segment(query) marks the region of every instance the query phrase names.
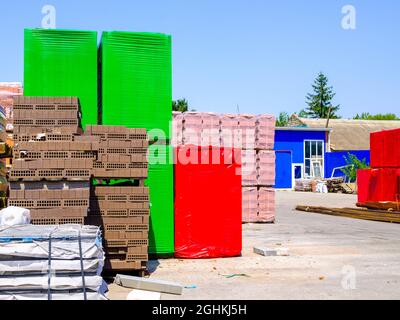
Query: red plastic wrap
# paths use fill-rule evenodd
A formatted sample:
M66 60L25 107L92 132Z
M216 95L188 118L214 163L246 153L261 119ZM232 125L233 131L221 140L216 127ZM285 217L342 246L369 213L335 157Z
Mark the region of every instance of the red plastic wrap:
M362 203L371 202L395 202L399 200L400 187L399 183L400 177L400 169L392 168L381 168L383 169L361 170L358 171L358 202Z
M371 177L371 171L370 169L367 169L363 170L358 170L357 173L357 181L358 199L358 203L365 203L369 201L369 189Z
M178 147L176 152L177 158L175 169L175 257L188 259L228 257L241 255L242 243L242 199L240 155L241 151L237 149L213 147L199 147L191 145ZM220 163L214 164L212 160L220 158Z
M372 133L370 137L371 161L371 168L400 168L400 129L395 129L393 130L389 130Z

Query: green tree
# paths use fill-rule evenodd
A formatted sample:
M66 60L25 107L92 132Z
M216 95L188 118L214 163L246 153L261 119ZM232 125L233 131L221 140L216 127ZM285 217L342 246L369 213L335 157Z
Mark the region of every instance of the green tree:
M289 114L286 112L280 112L278 118L276 120L276 126L279 127L284 127L288 125L289 121Z
M349 180L351 182L355 182L357 177L357 170L370 168L369 167L366 158L365 158L361 160L355 155L350 153L348 153L348 155L344 157L347 166L346 167L341 169L341 170L346 176Z
M172 107L173 111L185 112L188 111L189 106L188 105L188 101L184 98L185 99L180 99L172 101Z
M312 86L314 92L307 94L306 98L306 102L308 106L303 112L303 116L311 118L328 118L329 112L330 109L330 119L336 119L340 117L336 113L340 109L340 105L332 106L332 101L336 94L333 90L333 87L328 85L328 78L320 71Z
M371 114L367 112L362 112L364 113L358 114L352 119L359 120L400 120L395 114L391 113L385 114L381 114L371 115Z

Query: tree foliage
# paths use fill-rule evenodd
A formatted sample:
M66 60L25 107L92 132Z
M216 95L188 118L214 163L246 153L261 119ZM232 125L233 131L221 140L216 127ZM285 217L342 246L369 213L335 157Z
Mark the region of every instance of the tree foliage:
M361 160L355 155L350 153L348 153L348 155L344 157L347 166L346 167L341 169L341 170L346 176L349 180L351 182L355 182L357 177L357 170L370 168L369 167L366 158L365 158Z
M358 114L352 119L359 120L400 120L396 115L392 113L382 114L377 114L373 115L367 112L362 112L364 113Z
M307 94L306 98L306 102L308 107L301 112L303 117L314 118L328 118L328 114L331 119L336 119L340 117L337 115L340 105L333 106L332 101L336 94L333 90L333 87L328 85L328 78L320 71L312 86L314 92Z
M279 127L284 127L288 125L289 121L289 114L286 112L280 112L278 118L276 120L276 126Z
M173 111L185 112L188 111L189 107L188 102L184 97L184 99L180 99L172 101L172 107Z

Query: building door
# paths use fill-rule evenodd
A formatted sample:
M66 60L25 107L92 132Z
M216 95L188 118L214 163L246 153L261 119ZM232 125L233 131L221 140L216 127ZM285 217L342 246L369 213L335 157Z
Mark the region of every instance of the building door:
M292 188L296 187L295 186L295 180L298 179L303 179L304 177L304 165L301 163L295 163L293 164L292 165Z
M276 151L276 171L275 188L286 189L291 189L292 187L292 152L290 151Z

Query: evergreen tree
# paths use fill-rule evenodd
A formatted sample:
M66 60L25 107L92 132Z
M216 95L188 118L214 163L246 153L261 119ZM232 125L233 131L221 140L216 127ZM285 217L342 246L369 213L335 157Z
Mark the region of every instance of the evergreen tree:
M336 93L334 93L332 86L328 86L328 78L320 71L312 86L314 92L307 94L306 98L306 102L308 106L304 111L304 116L311 118L328 118L335 119L339 118L336 112L340 109L340 105L333 106L332 101ZM330 115L328 114L330 109Z
M188 101L185 99L179 99L175 101L172 101L172 107L173 111L185 112L188 111Z

